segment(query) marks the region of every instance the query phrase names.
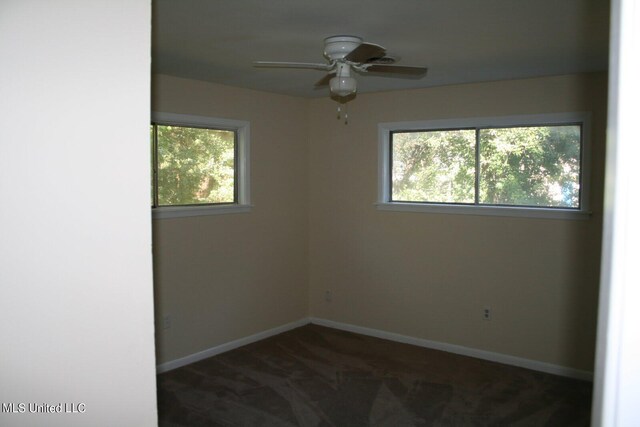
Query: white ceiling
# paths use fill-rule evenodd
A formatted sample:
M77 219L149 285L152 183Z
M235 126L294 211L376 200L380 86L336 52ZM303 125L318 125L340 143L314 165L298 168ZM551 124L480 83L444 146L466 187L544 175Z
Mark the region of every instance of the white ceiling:
M323 39L332 35L357 35L369 42L383 45L389 54L400 58L399 65L416 65L429 67L428 76L418 79L405 77L395 78L370 75L357 76L359 92L417 88L450 84L606 70L608 61L608 32L609 4L607 0L282 0L153 0L153 72L302 97L328 96L328 88L316 89L313 84L323 76L323 72L314 70L254 68L253 60L312 62L323 62Z

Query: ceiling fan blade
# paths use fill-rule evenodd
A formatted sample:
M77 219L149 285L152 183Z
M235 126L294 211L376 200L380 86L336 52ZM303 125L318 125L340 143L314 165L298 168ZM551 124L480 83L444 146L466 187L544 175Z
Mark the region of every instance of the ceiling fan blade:
M316 87L328 85L331 79L336 76L336 75L335 71L334 73L329 73L327 74L321 79L317 82L315 84Z
M345 60L357 63L365 63L372 60L384 57L387 50L382 46L370 43L362 43L348 54L344 58Z
M328 70L332 68L331 64L313 63L287 62L261 61L254 61L253 65L257 67L263 67L286 68L298 68L307 69Z
M422 75L426 74L428 69L424 67L406 66L390 65L375 64L367 66L365 63L365 68L367 72L374 72L393 73L413 75Z

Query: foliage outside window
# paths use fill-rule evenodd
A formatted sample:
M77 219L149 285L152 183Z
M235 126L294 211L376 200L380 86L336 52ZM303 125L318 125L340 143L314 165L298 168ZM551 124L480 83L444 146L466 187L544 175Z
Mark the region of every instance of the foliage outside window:
M405 201L443 203L474 203L475 161L475 132L471 130L438 130L434 131L400 132L392 132L392 201Z
M462 126L450 126L456 121L442 121L431 123L413 123L381 124L381 176L379 202L383 209L413 210L429 211L429 206L435 206L437 212L446 212L446 207L461 207L451 213L512 214L520 207L521 212L544 211L586 212L586 193L584 185L585 131L586 119L582 116L555 115L490 119L461 120ZM478 208L483 210L463 211L464 207ZM403 209L403 205L413 205L408 209ZM535 124L536 118L542 124ZM497 121L500 125L490 124Z
M151 126L152 136L155 140L154 195L154 206L166 206L232 203L236 202L235 191L235 132L226 130L211 129L155 124Z
M191 116L156 114L156 120L150 127L152 154L152 205L154 209L154 217L188 216L232 212L235 207L248 204L248 176L246 168L248 164L248 123Z

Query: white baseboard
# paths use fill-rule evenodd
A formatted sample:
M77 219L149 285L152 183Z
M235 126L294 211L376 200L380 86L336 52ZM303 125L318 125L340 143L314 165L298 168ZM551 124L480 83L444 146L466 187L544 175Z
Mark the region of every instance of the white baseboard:
M424 339L412 337L390 332L349 324L318 318L311 317L302 319L223 344L184 357L160 364L156 367L157 373L166 372L243 346L311 323L336 329L418 346L462 355L557 375L589 381L593 381L593 373L562 366L509 355Z
M380 330L312 317L309 319L311 323L332 328L389 340L418 346L462 355L519 367L572 378L588 381L593 381L593 373L586 371L504 354L491 352L457 345L417 338Z
M304 318L299 320L264 331L210 348L181 358L166 362L156 366L157 373L162 373L211 357L266 338L306 325L310 322L309 318Z

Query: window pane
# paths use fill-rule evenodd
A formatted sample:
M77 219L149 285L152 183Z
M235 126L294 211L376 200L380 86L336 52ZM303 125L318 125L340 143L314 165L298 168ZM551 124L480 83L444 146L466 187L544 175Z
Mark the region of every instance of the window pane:
M521 127L480 130L480 186L479 203L484 204L580 208L580 171L581 129L579 125L563 126Z
M235 132L223 130L157 125L158 161L158 206L177 205L227 203L235 203Z
M441 130L443 131L397 132L392 133L391 148L392 163L391 172L391 201L437 202L442 203L473 203L475 187L475 130Z

